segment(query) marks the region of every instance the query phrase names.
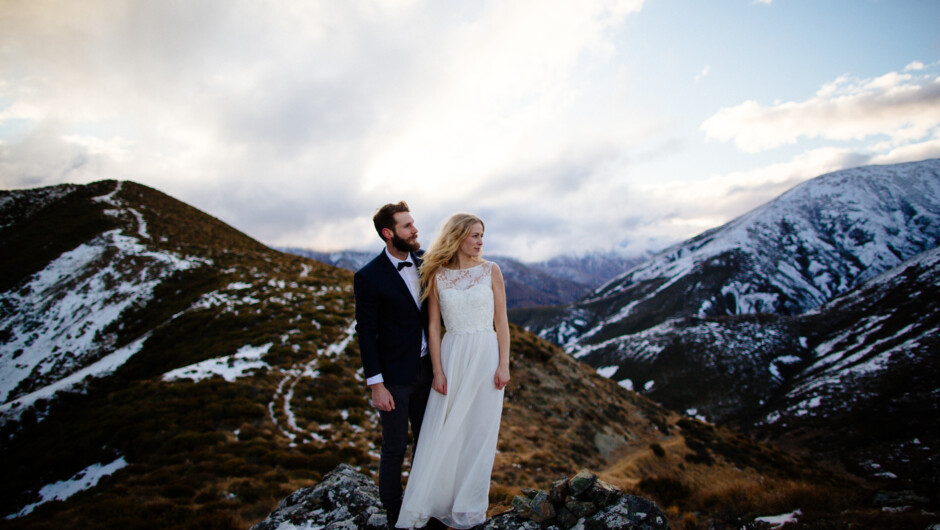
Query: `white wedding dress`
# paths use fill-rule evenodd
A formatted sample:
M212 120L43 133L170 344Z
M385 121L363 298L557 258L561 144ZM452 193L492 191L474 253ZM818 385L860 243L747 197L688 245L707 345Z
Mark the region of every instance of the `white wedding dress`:
M499 351L494 325L494 300L491 277L493 263L485 261L482 265L460 270L440 269L435 276L445 330L441 350L442 367L447 381L447 396L432 389L420 432L419 440L404 496L397 528L422 527L431 516L454 528L466 529L480 524L485 520L490 481L495 456L504 390L496 390L494 377L499 363Z

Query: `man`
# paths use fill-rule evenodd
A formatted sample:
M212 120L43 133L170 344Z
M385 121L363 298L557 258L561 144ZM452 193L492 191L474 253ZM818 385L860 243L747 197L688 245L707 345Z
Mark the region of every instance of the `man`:
M356 305L357 333L366 381L371 389L373 405L380 410L382 441L379 472L380 497L388 515L388 528L394 528L402 503L401 470L408 439L409 420L416 444L433 379L431 363L427 350L428 309L426 303L421 303L417 269L421 262L416 228L407 204L403 201L396 204L387 204L378 209L373 218L375 229L386 244L384 251L354 274L354 289Z

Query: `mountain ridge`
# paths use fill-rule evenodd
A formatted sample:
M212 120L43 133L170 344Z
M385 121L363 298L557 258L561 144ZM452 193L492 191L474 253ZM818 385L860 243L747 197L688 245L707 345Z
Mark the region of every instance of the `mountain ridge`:
M634 265L643 261L645 257L625 258L614 252L594 252L581 255L560 256L539 262L527 263L507 256L495 255L484 257L500 265L506 283L507 307L511 309L558 305L574 302L587 292ZM378 254L379 250L374 252L354 251L324 252L296 247L279 247L281 251L306 257L355 272Z
M585 341L600 332L581 320L595 308L609 307L609 311L596 311L606 327L619 322L618 330L643 330L643 322L631 323L631 317L641 319L652 312L703 316L751 313L797 314L813 308L854 285L940 243L940 163L940 159L916 163L859 168L828 174L803 183L774 200L725 224L669 248L605 284L574 305L572 317L539 329L540 334L562 344ZM860 194L845 198L838 208L831 203L839 194L835 189L851 180L865 180L868 191L879 196L871 201ZM666 294L682 303L669 306ZM902 212L903 218L892 224L896 211ZM909 193L895 183L902 179ZM713 291L716 284L722 287L720 294ZM617 303L628 298L633 305Z

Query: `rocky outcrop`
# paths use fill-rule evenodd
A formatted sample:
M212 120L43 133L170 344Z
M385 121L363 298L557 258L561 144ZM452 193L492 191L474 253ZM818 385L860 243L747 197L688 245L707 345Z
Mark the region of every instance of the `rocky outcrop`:
M555 481L548 490L527 490L513 500L513 508L488 520L477 528L487 530L586 529L633 529L652 530L669 528L667 519L654 503L646 499L624 493L615 487L602 481L595 474L583 469L576 476ZM266 519L254 526L251 530L291 530L305 528L353 529L360 528L384 528L387 521L378 496L378 489L372 480L345 464L341 464L314 487L301 489L288 496Z
M299 490L286 497L266 519L252 527L252 530L290 530L304 528L354 529L363 528L385 528L386 522L385 512L380 507L378 487L372 480L346 464L341 464L325 476L316 486Z

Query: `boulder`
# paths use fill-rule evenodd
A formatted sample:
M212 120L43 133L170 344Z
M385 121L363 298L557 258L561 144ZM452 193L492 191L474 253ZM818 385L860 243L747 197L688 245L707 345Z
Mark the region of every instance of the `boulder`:
M660 530L669 528L666 518L654 503L644 498L625 494L615 487L600 480L591 471L583 470L570 479L564 478L552 483L547 490L528 490L513 499L513 508L489 519L476 528L484 530L615 529ZM316 486L299 490L285 498L267 518L254 526L251 530L297 530L313 528L338 529L379 529L385 527L386 517L378 496L378 489L372 480L344 463L321 479Z
M385 513L381 506L377 487L372 480L346 464L341 464L325 476L316 486L301 489L286 497L268 517L252 527L252 530L289 530L291 525L301 528L327 527L332 529L385 528L386 522Z

